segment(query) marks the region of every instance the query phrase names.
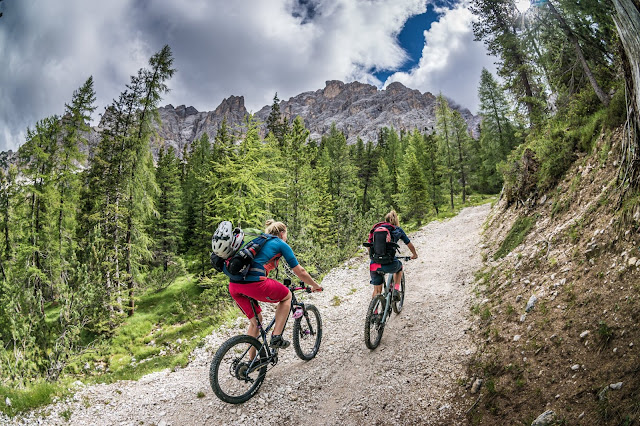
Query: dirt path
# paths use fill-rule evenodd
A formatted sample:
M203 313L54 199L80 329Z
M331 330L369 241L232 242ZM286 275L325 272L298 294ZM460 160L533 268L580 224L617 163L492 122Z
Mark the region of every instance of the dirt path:
M279 364L269 372L258 394L246 404L235 406L220 402L211 391L208 380L209 361L218 346L231 335L239 334L245 330L245 322L239 319L233 328L212 334L187 367L173 372L164 371L148 375L137 381L92 386L80 389L71 400L45 407L46 418L34 412L26 418L13 420L15 424L132 425L244 425L320 424L324 425L415 424L435 424L444 416L462 419L447 402L458 387L455 381L464 375L464 362L475 349L466 332L471 325L468 319L473 273L480 265L479 244L481 226L489 211L489 205L464 209L457 217L446 221L431 223L410 236L420 257L406 265L407 293L403 312L388 322L380 346L373 352L365 347L363 337L364 318L372 290L368 282L368 260L364 257L354 258L332 271L322 282L325 292L308 296L309 301L318 307L322 315L324 335L320 352L314 360L307 362L300 361L292 348L282 351ZM265 317L270 318L272 311L265 308Z

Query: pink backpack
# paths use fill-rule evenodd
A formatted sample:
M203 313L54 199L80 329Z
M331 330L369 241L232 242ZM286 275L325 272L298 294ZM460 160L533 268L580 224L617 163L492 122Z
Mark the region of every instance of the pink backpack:
M391 263L394 259L396 250L398 245L394 243L391 234L395 227L387 222L380 222L371 229L368 240L364 245L369 248L370 257L374 263L385 264Z

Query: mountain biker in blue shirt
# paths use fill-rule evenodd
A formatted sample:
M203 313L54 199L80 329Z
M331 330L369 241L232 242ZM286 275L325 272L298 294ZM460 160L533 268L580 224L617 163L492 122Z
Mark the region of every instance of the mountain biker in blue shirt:
M375 271L381 270L386 273L394 273L394 282L393 299L399 301L400 297L398 292L402 278L403 272L403 267L402 263L399 259L395 258L391 263L382 265L376 263L372 260L370 263L370 282L374 287L372 298L374 298L381 293L384 282L383 276ZM411 259L416 259L418 256L415 248L406 234L399 224L399 219L395 210L391 210L385 217L386 222L394 227L391 233L392 242L396 243L401 239L407 246L412 254Z
M265 233L277 237L268 240L263 246L253 261L251 269L245 278L240 282L235 282L230 276L229 290L232 297L250 321L247 334L254 337L258 336L259 332L249 298L268 303L277 303L271 346L285 348L289 346L289 342L281 337L291 305L291 292L285 285L273 279L268 277L269 272L277 267L277 262L282 256L296 276L311 287L313 291L323 291L321 287L298 262L290 246L286 243L288 234L286 224L270 220L266 224ZM261 308L258 304L256 311L260 321L262 322ZM225 266L225 273L228 272Z

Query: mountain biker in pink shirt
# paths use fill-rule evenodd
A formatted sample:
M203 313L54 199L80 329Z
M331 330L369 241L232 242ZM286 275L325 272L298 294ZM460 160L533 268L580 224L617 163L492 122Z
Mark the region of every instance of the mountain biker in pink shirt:
M382 292L383 282L383 277L375 271L382 269L385 273L394 273L394 286L393 297L395 301L399 299L398 292L402 278L403 270L402 262L395 257L391 263L382 265L376 263L372 260L370 263L370 282L374 287L372 299ZM391 210L385 217L385 222L394 228L390 231L393 243L397 243L401 239L407 246L412 254L411 259L416 259L418 256L414 246L404 231L399 225L399 219L395 210Z

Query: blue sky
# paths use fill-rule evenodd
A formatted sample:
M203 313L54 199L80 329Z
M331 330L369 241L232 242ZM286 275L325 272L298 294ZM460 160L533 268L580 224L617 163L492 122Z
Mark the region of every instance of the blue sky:
M432 23L438 21L439 15L435 11L434 4L427 4L427 11L413 16L409 17L402 28L397 38L400 45L406 52L408 56L407 59L398 70L392 70L388 69L380 70L373 70L373 75L384 83L395 71L402 71L406 72L417 66L422 54L425 43L424 31L429 30Z
M91 75L94 79L97 99L93 122L97 123L105 107L124 90L130 76L146 64L151 55L168 43L173 50L177 72L169 84L171 91L160 104L193 106L200 111L213 110L230 95L244 96L247 110L254 112L271 103L275 93L284 100L303 92L323 89L327 80L358 81L375 85L381 89L395 80L422 92L441 93L475 113L477 109L477 88L482 67L494 70L495 58L488 57L482 44L474 41L471 26L473 19L466 2L434 2L422 0L185 0L112 0L105 2L78 0L4 0L0 4L4 16L0 20L0 120L0 150L15 149L24 142L27 126L32 128L38 120L54 114L62 114L74 91Z

